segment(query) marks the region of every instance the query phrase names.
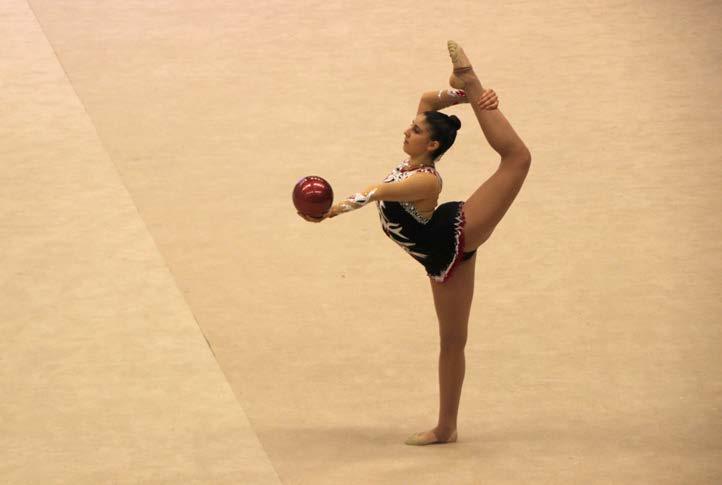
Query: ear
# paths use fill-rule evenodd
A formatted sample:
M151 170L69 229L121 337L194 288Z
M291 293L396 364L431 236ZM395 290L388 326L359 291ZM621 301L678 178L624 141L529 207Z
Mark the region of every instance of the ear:
M428 151L432 152L436 150L440 147L440 143L438 141L434 140L431 140L427 146L427 151Z

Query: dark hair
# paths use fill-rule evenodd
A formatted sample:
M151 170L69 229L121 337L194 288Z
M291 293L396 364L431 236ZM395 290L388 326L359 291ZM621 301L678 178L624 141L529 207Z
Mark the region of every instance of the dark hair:
M424 111L426 123L430 133L430 140L440 142L440 147L431 154L433 160L440 158L453 144L455 140L457 132L461 126L459 118L454 115L449 116L443 113L436 111Z

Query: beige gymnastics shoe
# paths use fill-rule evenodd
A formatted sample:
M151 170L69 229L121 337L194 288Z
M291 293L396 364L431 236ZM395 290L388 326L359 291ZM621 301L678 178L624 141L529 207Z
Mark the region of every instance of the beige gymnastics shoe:
M406 445L417 446L423 446L433 444L437 444L452 443L457 441L458 436L455 430L447 441L440 441L436 436L433 431L428 432L416 433L408 438L405 442Z
M464 89L465 85L464 77L468 77L469 73L473 75L473 69L470 62L461 47L454 40L449 40L447 43L447 47L452 61L453 71L450 77L449 82L451 86L457 89Z

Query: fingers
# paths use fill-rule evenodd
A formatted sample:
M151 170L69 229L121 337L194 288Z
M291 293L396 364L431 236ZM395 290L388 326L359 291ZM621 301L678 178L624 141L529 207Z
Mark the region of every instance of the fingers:
M491 94L486 96L482 96L477 103L480 108L487 110L497 109L498 105L498 99L495 94Z
M484 90L482 95L477 102L477 105L481 108L487 110L492 110L498 108L498 98L495 92L491 89Z
M494 110L498 108L498 101L485 105L483 108L483 109L488 110Z
M316 218L309 216L308 216L297 211L297 213L300 217L309 222L319 223L320 222L324 220L325 216L319 217L320 218Z
M484 89L482 92L482 96L480 97L480 101L483 101L491 99L496 97L496 92L492 89Z
M309 216L306 215L299 212L295 212L305 221L312 222L320 222L324 219L317 219L313 217Z

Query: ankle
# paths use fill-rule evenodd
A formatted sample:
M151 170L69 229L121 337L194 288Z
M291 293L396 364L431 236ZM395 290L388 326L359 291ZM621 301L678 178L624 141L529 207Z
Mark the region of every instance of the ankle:
M484 90L481 83L477 76L472 71L470 75L468 73L461 78L464 82L468 90L470 88L473 90L477 90L480 92Z
M470 103L474 103L480 99L483 95L483 88L478 78L474 77L473 79L464 79L464 89L467 99Z
M470 64L469 66L461 67L454 67L452 71L456 74L470 73L469 72L473 73L473 68Z
M457 428L456 424L448 424L446 425L437 425L435 429L437 431L445 432L449 434L452 434Z

